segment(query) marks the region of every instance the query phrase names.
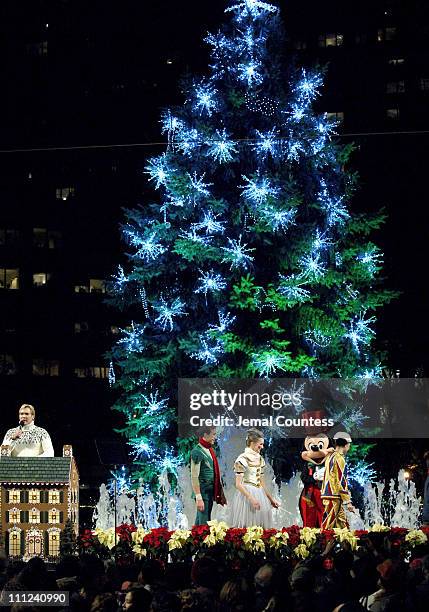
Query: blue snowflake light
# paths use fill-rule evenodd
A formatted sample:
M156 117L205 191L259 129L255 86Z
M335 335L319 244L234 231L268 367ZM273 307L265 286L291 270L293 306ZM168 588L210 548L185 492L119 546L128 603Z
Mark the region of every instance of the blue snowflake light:
M210 210L204 212L203 219L198 223L192 225L197 230L205 230L207 235L208 234L223 233L225 229L224 222L217 220L219 216L215 214Z
M225 313L221 311L218 311L219 324L209 324L210 331L215 331L219 333L223 333L233 324L236 319L236 316L230 314L229 312Z
M171 141L176 133L183 128L183 121L177 117L171 114L170 109L162 114L161 121L161 133L168 133L168 140Z
M294 102L296 103L291 104L291 108L290 115L293 121L295 122L299 122L305 117L306 111L306 107L307 106L300 103Z
M157 259L158 257L166 251L166 249L161 243L157 241L157 236L155 231L150 235L142 238L141 236L134 234L129 235L130 243L137 248L135 255L135 257L140 258L148 262L148 261Z
M299 263L302 269L302 276L314 279L318 279L324 275L326 271L325 264L321 261L320 256L317 252L317 254L312 253L302 257L299 261Z
M214 293L222 290L226 288L227 284L224 278L221 274L215 273L212 268L210 271L206 272L200 270L199 284L195 290L196 293L204 293L206 298L209 291Z
M365 487L368 483L376 481L377 473L373 466L375 464L360 460L355 464L348 465L347 475L349 480L353 481L362 487Z
M269 179L265 177L249 178L243 175L242 176L243 180L248 184L240 186L242 190L242 196L246 198L249 201L256 205L264 204L270 198L274 198L278 196L281 188L273 187Z
M184 231L184 230L180 233L180 237L193 242L201 244L206 246L209 245L212 238L211 236L207 236L201 235L197 233L198 229L194 224L189 231Z
M129 282L129 278L125 275L124 270L122 266L118 266L118 271L116 275L113 275L113 280L115 291L120 292L124 290L125 285Z
M183 465L183 460L174 453L173 448L163 454L156 462L157 471L161 475L164 471L175 474L177 477L179 467Z
M187 173L190 183L190 190L192 194L191 199L195 204L198 197L204 196L205 197L210 197L210 192L208 187L212 186L212 183L205 183L204 181L205 173L198 177L196 172L194 172L193 175Z
M348 339L352 344L355 351L359 354L361 346L365 346L369 345L375 333L371 326L376 320L374 316L370 317L367 319L364 318L365 314L364 313L350 322L347 332L344 334L344 338Z
M232 70L237 71L237 76L239 80L247 83L248 87L259 86L263 81L263 76L261 72L262 65L254 60L250 60L245 63L240 63L237 67Z
M268 207L263 209L263 214L265 218L274 231L283 230L281 231L286 231L290 226L294 224L297 210L293 208L288 210L276 210Z
M321 251L325 249L333 244L332 240L326 236L326 232L322 232L318 229L316 229L315 236L312 242L312 251L315 252Z
M304 302L310 297L310 293L308 290L301 287L303 283L294 275L290 275L288 278L283 275L279 276L281 283L278 289L279 293L284 296L291 301Z
M300 155L305 152L305 148L302 142L291 137L290 138L287 144L287 159L290 161L299 161Z
M173 170L169 168L167 156L165 153L160 156L150 159L146 167L145 173L150 175L149 180L155 182L155 188L157 189L161 186L165 186L168 179L172 171Z
M248 265L255 259L249 253L255 250L254 248L247 248L247 244L241 244L242 236L240 235L238 240L228 238L229 247L222 247L220 248L226 252L226 257L222 259L222 263L230 263L230 269L244 267L242 268L247 269Z
M155 319L155 323L159 324L164 332L168 326L171 332L174 326L173 318L181 316L186 316L188 313L183 310L185 305L179 298L175 298L169 305L166 301L162 296L160 302L153 306L155 310L159 313L158 317Z
M197 85L195 89L195 97L193 105L193 109L201 115L205 112L209 118L216 111L218 110L217 91L213 84L209 83L202 83Z
M373 385L379 386L383 379L383 370L380 363L375 366L371 368L365 368L359 371L355 376L359 381L359 385L362 390L366 393L368 386Z
M142 394L143 404L142 402L142 407L145 413L149 412L152 413L156 413L164 411L168 405L168 398L159 399L159 390L154 391L156 392L151 392L147 395Z
M175 140L175 145L178 150L182 152L185 156L190 157L195 149L201 147L203 140L198 132L195 128L184 128L180 130L177 138Z
M269 154L273 157L276 157L278 154L280 140L279 142L278 131L276 128L273 128L267 132L263 133L256 129L256 136L257 140L256 143L252 145L252 148L261 158L263 161Z
M138 439L140 440L131 441L129 445L133 448L130 453L134 459L139 460L145 458L151 458L154 454L155 450L153 446L149 443L142 439Z
M338 413L331 412L330 416L334 418L336 424L341 424L345 430L351 433L356 430L358 431L362 429L369 417L362 412L362 408L358 406L353 405L347 407L343 410Z
M265 350L258 353L252 353L252 364L261 377L267 377L278 371L285 371L288 357L280 354L277 352L269 350Z
M207 155L219 163L224 163L232 161L234 158L233 154L237 152L236 143L230 139L224 128L222 131L217 130L213 139L207 142L208 146Z
M127 352L131 353L134 352L141 352L144 348L142 341L142 337L146 326L138 324L136 326L133 321L130 327L126 329L120 329L120 331L123 336L117 343L119 345L123 345Z
M263 1L257 0L245 0L226 9L225 12L233 12L237 14L237 19L240 21L250 16L254 21L255 20L264 15L268 13L273 13L273 14L278 12L278 7Z
M204 362L205 365L215 365L218 361L218 357L219 353L223 352L221 344L217 342L209 344L205 336L200 336L200 347L197 351L193 352L190 356L194 359Z
M350 217L346 207L343 202L343 196L335 197L330 197L326 183L322 178L321 183L321 189L318 195L319 202L326 213L327 223L330 226L341 224Z
M248 27L239 33L241 34L234 38L235 48L239 55L246 54L253 56L253 54L263 47L265 43L267 38L266 31L262 30L256 31L253 27Z
M372 276L379 270L383 261L383 254L374 246L370 246L367 250L361 253L357 256L357 260L364 264L368 273Z
M306 70L302 68L301 77L294 86L294 90L297 94L298 100L305 102L306 104L310 104L314 100L318 94L318 90L324 81L319 73L308 74Z
M114 369L114 366L112 361L110 361L108 374L108 378L109 386L112 387L116 382L116 377Z

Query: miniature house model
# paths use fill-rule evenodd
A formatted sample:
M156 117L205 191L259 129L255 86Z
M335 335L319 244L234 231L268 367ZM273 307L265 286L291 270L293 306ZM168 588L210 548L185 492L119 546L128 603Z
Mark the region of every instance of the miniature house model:
M67 445L63 447L63 457L12 457L8 446L1 446L0 467L0 539L8 556L27 559L34 556L39 556L46 559L58 557L60 548L60 535L68 518L71 522L74 530L78 534L79 477L71 446Z

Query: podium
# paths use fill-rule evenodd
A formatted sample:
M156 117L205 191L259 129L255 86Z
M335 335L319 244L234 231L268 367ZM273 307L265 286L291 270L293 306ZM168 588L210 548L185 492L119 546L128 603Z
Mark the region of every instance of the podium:
M62 457L11 457L9 446L1 446L0 463L0 539L8 556L17 559L27 560L32 557L37 556L50 561L58 558L60 550L60 535L69 519L74 530L78 536L79 520L79 476L71 445L64 445Z

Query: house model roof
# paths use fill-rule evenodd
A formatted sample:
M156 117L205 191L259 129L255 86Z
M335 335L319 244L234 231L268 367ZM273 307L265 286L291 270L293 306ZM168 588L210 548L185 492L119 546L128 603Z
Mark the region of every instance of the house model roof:
M19 484L65 484L69 482L70 476L72 457L20 457L0 456L0 483Z

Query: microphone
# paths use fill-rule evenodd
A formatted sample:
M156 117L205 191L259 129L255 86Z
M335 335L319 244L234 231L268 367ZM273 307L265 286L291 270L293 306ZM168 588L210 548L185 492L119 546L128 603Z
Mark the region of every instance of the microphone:
M24 420L20 420L19 425L20 430L22 430L23 427L25 423Z

